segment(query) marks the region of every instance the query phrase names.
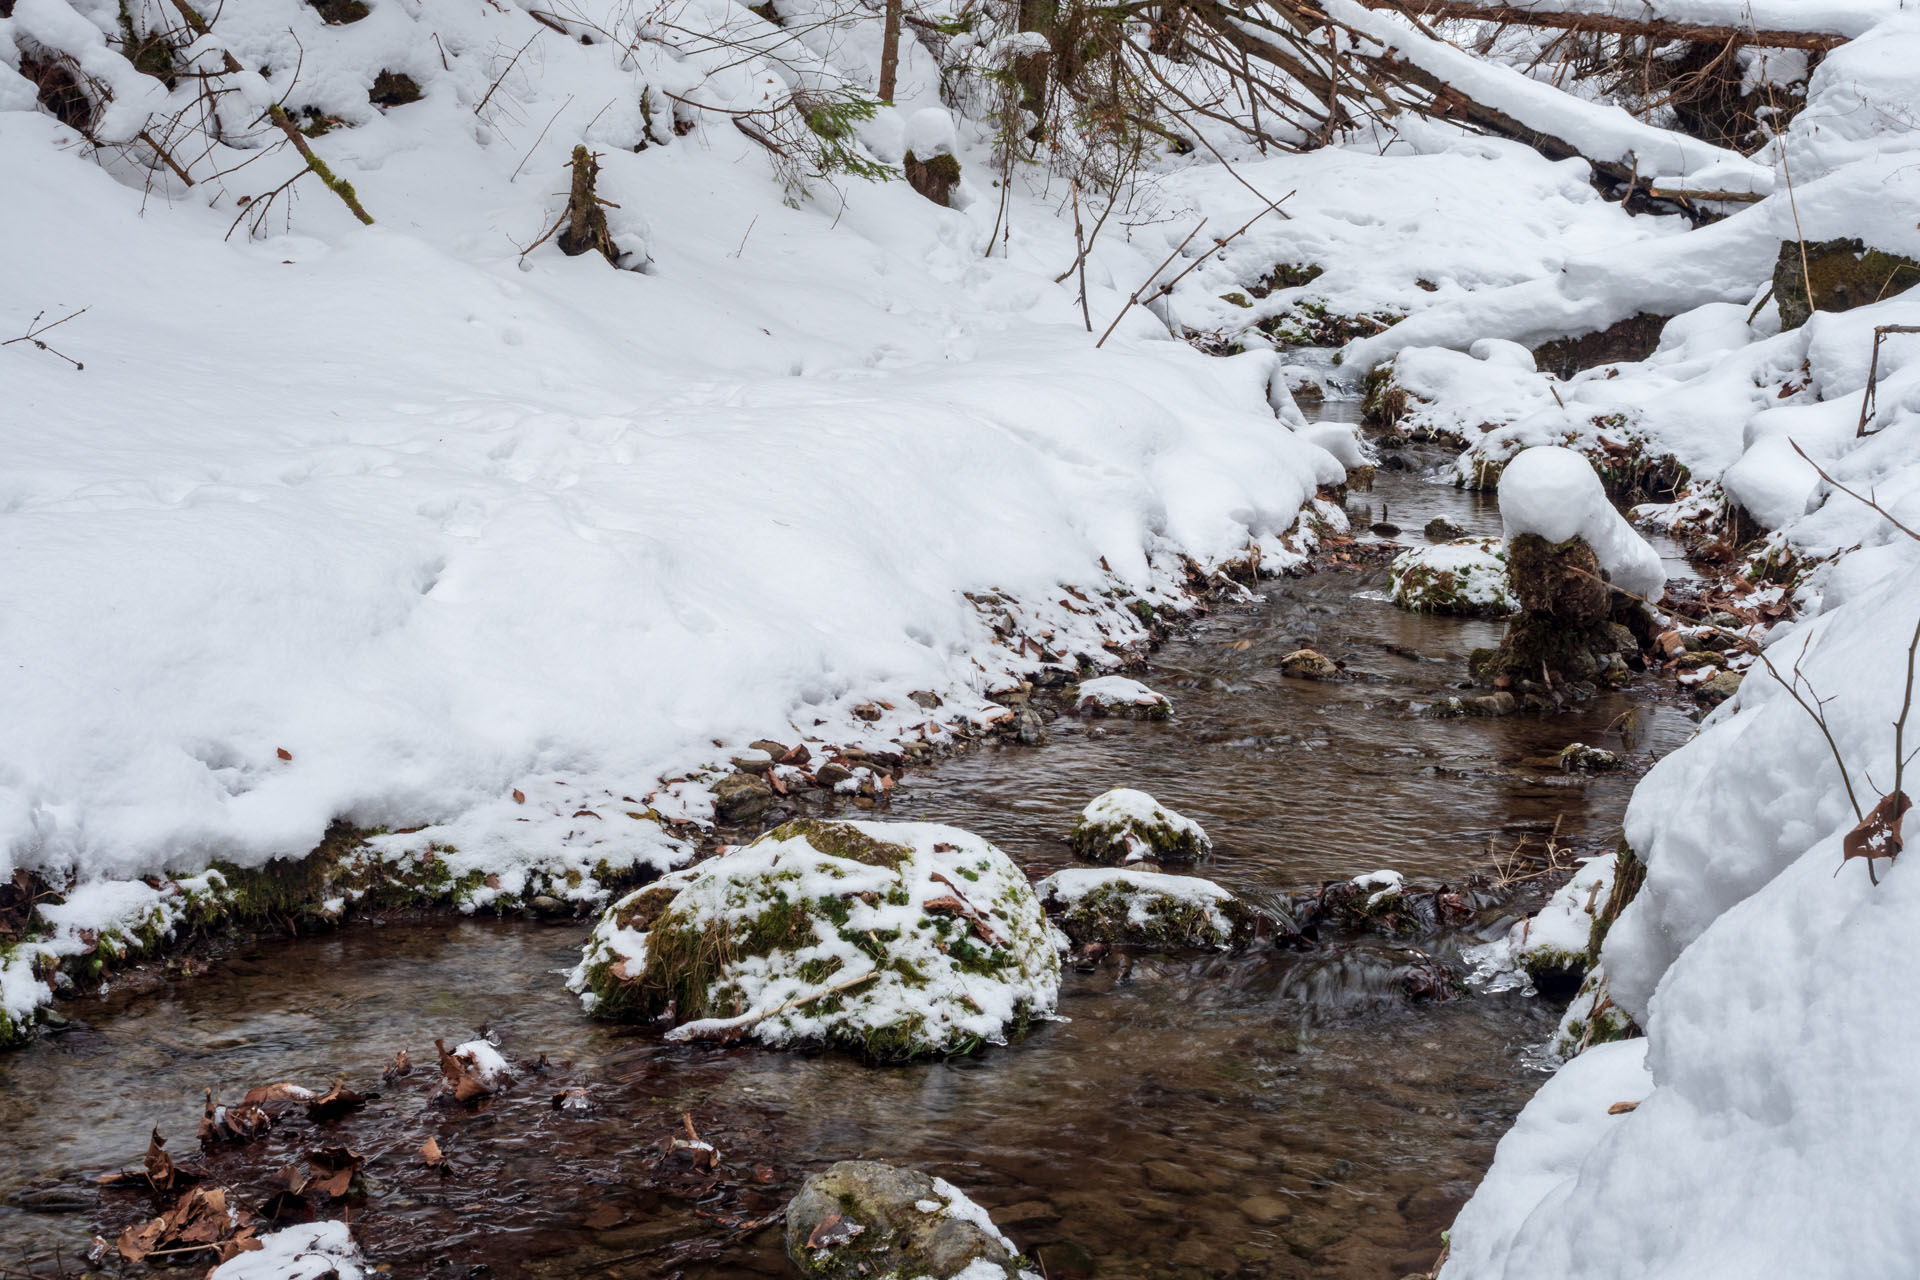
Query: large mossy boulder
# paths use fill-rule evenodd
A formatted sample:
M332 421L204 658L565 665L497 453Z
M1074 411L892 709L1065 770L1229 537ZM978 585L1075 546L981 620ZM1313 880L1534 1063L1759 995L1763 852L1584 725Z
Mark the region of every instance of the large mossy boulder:
M671 1038L839 1047L887 1061L956 1053L999 1042L1054 1011L1061 973L1055 937L1023 872L991 843L958 828L931 824L798 821L778 827L751 844L664 878L619 900L603 914L569 983L595 1016L617 1020L672 1019Z
M1024 1265L1013 1243L999 1232L985 1211L944 1179L874 1161L842 1161L809 1178L786 1208L785 1247L793 1266L808 1280L954 1280L1038 1280Z
M1109 865L1138 863L1192 863L1211 853L1211 840L1199 824L1163 806L1146 792L1119 787L1096 798L1082 812L1071 833L1071 846L1076 855L1089 861Z
M1214 882L1199 877L1168 875L1121 868L1066 868L1034 886L1048 915L1076 946L1096 942L1128 944L1164 949L1227 949L1244 945L1254 933L1254 913L1248 905Z
M1473 617L1502 617L1517 611L1518 601L1509 584L1506 549L1499 538L1469 537L1404 552L1389 565L1390 597L1394 604L1414 612Z
M1856 237L1813 242L1783 242L1774 273L1774 293L1783 331L1803 326L1815 311L1840 312L1879 301L1920 284L1920 261L1870 247Z

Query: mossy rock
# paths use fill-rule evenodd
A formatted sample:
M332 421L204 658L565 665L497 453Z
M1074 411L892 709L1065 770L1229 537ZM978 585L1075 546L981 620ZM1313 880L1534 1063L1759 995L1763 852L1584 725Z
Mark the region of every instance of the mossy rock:
M1420 400L1395 381L1393 364L1389 361L1371 370L1363 380L1362 420L1366 425L1388 432L1394 432L1401 421Z
M1256 298L1264 298L1276 290L1303 287L1317 279L1324 273L1324 268L1315 263L1278 263L1263 277L1248 287L1247 292Z
M1471 617L1503 617L1519 608L1509 582L1506 549L1498 537L1461 538L1426 548L1418 548L1399 555L1389 566L1391 602L1412 612Z
M419 101L422 96L420 85L410 76L401 72L382 70L376 75L368 97L372 104L389 108Z
M964 1273L972 1280L988 1274L1018 1280L1029 1275L1010 1241L1000 1234L983 1211L949 1183L916 1171L872 1161L842 1161L809 1178L786 1208L784 1240L788 1257L799 1274L809 1280L875 1280L880 1277L924 1277L928 1280L949 1280Z
M308 0L309 4L319 13L324 22L330 25L343 25L357 22L369 16L371 9L361 0Z
M1873 303L1920 284L1920 262L1870 247L1856 237L1808 243L1782 242L1774 275L1774 295L1784 331L1803 326L1814 311L1841 312Z
M1163 806L1146 792L1121 787L1103 794L1088 805L1077 820L1069 840L1076 856L1107 865L1148 861L1160 863L1192 863L1210 854L1211 842L1201 825Z
M1076 946L1099 942L1135 945L1164 950L1240 948L1253 937L1256 915L1248 905L1210 880L1121 869L1073 868L1056 873L1034 886L1049 917Z
M741 849L665 877L615 903L603 915L570 982L596 1017L635 1021L671 1015L680 1039L751 1039L770 1046L824 1045L887 1061L964 1052L1005 1039L1052 1011L1058 993L1059 959L1051 930L1023 873L993 845L960 829L928 824L843 823L808 819L787 823Z
M1546 341L1532 350L1537 369L1566 380L1581 370L1612 364L1643 361L1658 348L1661 333L1670 316L1642 312L1594 332Z
M943 207L950 207L953 190L962 178L960 162L951 154L939 153L920 160L910 150L904 157L903 168L906 179L913 190L932 202Z

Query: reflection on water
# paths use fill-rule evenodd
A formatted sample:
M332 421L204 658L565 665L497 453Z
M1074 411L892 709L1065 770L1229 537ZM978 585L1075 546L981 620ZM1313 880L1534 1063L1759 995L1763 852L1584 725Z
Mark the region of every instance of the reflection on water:
M581 927L439 920L352 927L338 935L242 947L205 976L125 1003L114 994L74 1011L88 1023L0 1062L0 1189L54 1213L0 1206L0 1238L19 1253L74 1252L154 1210L138 1194L93 1192L91 1175L138 1160L154 1124L188 1155L205 1088L227 1095L280 1079L371 1087L399 1047L426 1065L323 1134L299 1117L256 1146L212 1152L209 1168L250 1204L266 1198L269 1174L323 1141L344 1141L367 1157L368 1198L349 1210L362 1245L397 1276L609 1276L787 1274L773 1214L811 1169L862 1154L923 1167L970 1189L1053 1276L1396 1277L1427 1269L1446 1225L1539 1076L1526 1051L1549 1035L1555 1011L1516 991L1412 1007L1386 991L1387 952L1147 960L1067 973L1060 1022L972 1059L878 1070L837 1057L681 1047L587 1023L559 982L584 937ZM1381 867L1454 878L1485 859L1488 842L1555 825L1579 847L1609 840L1636 772L1691 731L1687 718L1642 696L1608 695L1556 719L1430 720L1417 712L1461 673L1466 652L1497 639L1495 624L1410 617L1378 601L1383 572L1330 572L1266 585L1252 602L1224 607L1161 652L1148 679L1178 706L1171 724L1055 722L1049 749L980 749L902 785L892 817L951 821L988 835L1037 871L1061 864L1073 814L1107 786L1137 785L1206 824L1218 846L1210 874L1240 891L1274 891ZM545 1053L554 1065L473 1114L429 1105L433 1037L464 1038L485 1024L515 1062ZM1414 541L1433 514L1476 531L1494 531L1491 504L1411 475L1383 471L1371 496ZM1578 739L1619 749L1632 710L1628 774L1571 777L1518 765ZM1273 660L1304 643L1346 663L1351 681L1322 685L1279 678ZM687 1116L723 1153L718 1177L677 1167L662 1146ZM583 1116L551 1109L550 1094L584 1084L599 1106ZM426 1170L414 1153L429 1135L450 1155L453 1177Z

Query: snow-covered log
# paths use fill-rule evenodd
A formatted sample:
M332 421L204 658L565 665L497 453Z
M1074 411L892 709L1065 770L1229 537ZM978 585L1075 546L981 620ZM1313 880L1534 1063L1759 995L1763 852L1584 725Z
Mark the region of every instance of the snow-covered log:
M1422 18L1469 20L1634 36L1660 42L1737 43L1771 47L1827 51L1852 38L1892 6L1869 4L1724 3L1719 0L1530 0L1526 3L1500 3L1487 0L1361 0L1369 8L1406 11Z
M1640 121L1619 107L1584 101L1508 66L1479 57L1415 29L1398 14L1374 11L1364 0L1324 0L1327 16L1382 49L1379 59L1396 79L1431 90L1448 110L1490 130L1528 142L1552 158L1583 157L1604 175L1619 181L1650 181L1656 185L1764 195L1773 190L1774 171L1733 151Z

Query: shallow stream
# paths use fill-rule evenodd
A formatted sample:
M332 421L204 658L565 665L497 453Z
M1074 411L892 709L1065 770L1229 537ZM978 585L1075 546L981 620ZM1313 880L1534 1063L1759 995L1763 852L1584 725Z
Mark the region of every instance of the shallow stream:
M976 1057L906 1068L871 1068L842 1057L679 1046L587 1022L562 985L585 926L423 919L353 926L333 935L239 946L201 977L71 1007L72 1029L0 1059L1 1268L84 1252L88 1241L155 1212L141 1194L93 1190L94 1174L138 1163L154 1125L187 1157L208 1087L227 1097L279 1079L382 1089L382 1099L326 1127L291 1119L261 1144L212 1152L211 1172L259 1201L269 1174L323 1142L344 1142L366 1157L367 1198L348 1207L361 1247L395 1276L591 1277L788 1275L774 1214L810 1170L865 1155L924 1168L968 1189L1055 1280L1071 1277L1386 1277L1426 1273L1445 1228L1544 1070L1533 1049L1550 1035L1558 1010L1519 989L1411 1005L1385 989L1381 956L1355 952L1108 962L1065 974L1060 1021ZM1064 864L1072 816L1108 786L1135 785L1203 823L1215 839L1211 877L1256 896L1386 867L1459 881L1500 852L1553 831L1579 853L1609 846L1635 777L1694 727L1652 682L1551 718L1431 719L1419 711L1461 677L1467 652L1497 640L1499 624L1410 616L1384 603L1385 569L1375 565L1265 583L1250 601L1222 605L1161 649L1145 679L1177 704L1172 723L1054 721L1051 746L975 748L901 784L890 816L952 822L990 837L1036 874ZM514 1063L546 1055L550 1064L474 1114L431 1107L434 1036L465 1040L484 1025ZM1408 546L1436 514L1472 532L1498 532L1493 502L1420 476L1417 468L1380 476L1350 507L1401 526ZM1519 764L1577 739L1622 752L1630 767L1612 774L1570 774ZM1282 680L1275 659L1305 644L1347 664L1348 682ZM721 1152L717 1174L692 1169L663 1148L690 1123ZM585 1114L552 1109L552 1093L583 1085L597 1104ZM425 1168L415 1152L432 1135L452 1162L450 1177ZM418 1065L411 1077L380 1085L380 1071L403 1046ZM1421 944L1449 956L1475 936Z

